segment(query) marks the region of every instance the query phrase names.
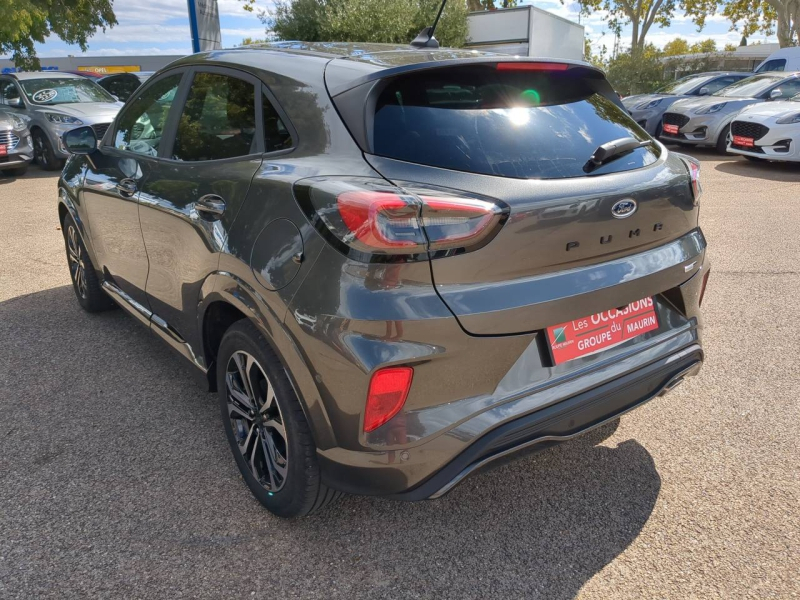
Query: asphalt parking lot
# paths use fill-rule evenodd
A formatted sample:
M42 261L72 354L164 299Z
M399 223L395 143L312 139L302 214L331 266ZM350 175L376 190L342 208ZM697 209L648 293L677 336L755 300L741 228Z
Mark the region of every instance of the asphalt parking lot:
M608 429L472 477L441 500L414 504L349 496L312 518L286 523L264 511L241 482L221 427L215 397L200 392L182 360L120 310L92 316L81 312L71 289L55 207L57 176L33 167L23 179L0 178L2 260L0 267L0 598L547 598L793 598L800 595L800 400L800 166L759 164L697 150L703 165L702 225L709 241L712 273L705 301L707 362L700 376L622 419L615 431Z

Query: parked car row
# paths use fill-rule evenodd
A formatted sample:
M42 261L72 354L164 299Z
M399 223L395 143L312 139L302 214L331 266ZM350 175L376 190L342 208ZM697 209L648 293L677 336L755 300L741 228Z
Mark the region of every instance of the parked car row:
M43 72L20 72L0 75L0 170L18 176L26 171L28 164L34 160L45 170L61 170L68 155L62 140L63 133L84 125L90 125L100 140L123 104L120 99L129 97L150 74L116 74L95 80L79 74L47 71Z
M729 152L743 155L748 158L784 161L799 161L800 155L800 72L767 71L750 76L740 73L704 73L681 79L654 94L633 96L623 99L623 103L635 120L650 133L659 137L662 141L687 146L711 146L721 153Z

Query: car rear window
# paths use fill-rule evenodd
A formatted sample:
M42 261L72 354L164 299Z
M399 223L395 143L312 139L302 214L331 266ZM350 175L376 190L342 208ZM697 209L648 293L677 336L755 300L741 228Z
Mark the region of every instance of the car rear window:
M583 165L601 144L628 136L643 141L651 139L629 116L612 101L597 92L599 75L587 78L585 69L558 71L500 71L493 64L472 67L436 69L392 79L381 92L376 102L373 131L373 151L381 156L448 169L506 177L547 179L586 176ZM660 153L659 146L653 144L635 150L592 171L594 175L637 169L655 162Z

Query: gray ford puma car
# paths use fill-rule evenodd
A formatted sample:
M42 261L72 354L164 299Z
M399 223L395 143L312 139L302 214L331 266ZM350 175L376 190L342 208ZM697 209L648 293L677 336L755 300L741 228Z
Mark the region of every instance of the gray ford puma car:
M218 393L222 423L244 481L266 508L283 517L307 515L344 492L416 500L439 497L480 467L524 449L541 448L597 427L670 390L702 367L700 304L708 275L706 242L697 222L701 189L696 162L664 148L629 118L602 72L584 63L508 57L457 50L419 50L401 46L333 43L282 43L193 55L177 61L150 78L127 103L98 145L92 127L77 128L63 137L73 154L60 177L58 208L77 302L90 312L118 304L188 360L204 385Z

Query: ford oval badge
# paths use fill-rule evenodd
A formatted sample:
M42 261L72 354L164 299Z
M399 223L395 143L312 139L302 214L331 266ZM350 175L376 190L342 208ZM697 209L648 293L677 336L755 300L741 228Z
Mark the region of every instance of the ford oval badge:
M629 217L635 213L638 207L636 201L632 199L624 199L619 201L618 201L612 206L611 211L614 218L620 219Z

